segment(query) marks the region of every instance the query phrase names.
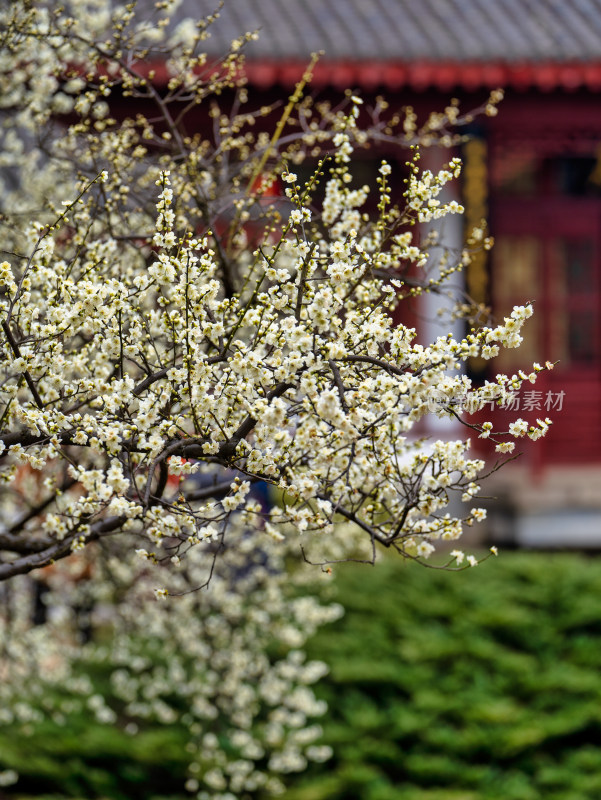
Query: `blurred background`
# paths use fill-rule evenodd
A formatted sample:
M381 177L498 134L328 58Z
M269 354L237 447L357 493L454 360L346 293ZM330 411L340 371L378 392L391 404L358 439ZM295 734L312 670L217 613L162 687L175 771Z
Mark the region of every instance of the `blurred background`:
M601 564L596 553L601 540L601 2L546 0L241 0L227 0L207 42L208 54L219 57L242 31L258 29L261 36L247 48L249 85L259 104L286 99L314 51L325 51L314 71L313 91L334 103L347 88L362 94L367 108L384 95L392 113L410 104L420 121L457 98L463 113L479 107L497 87L506 93L497 116L476 116L465 129L469 136L456 149L465 164L456 195L466 207L465 222L452 221L442 232L447 243L460 251L466 235L486 218L496 246L473 260L463 276L465 292L497 318L529 300L536 304L523 346L490 363L472 362L471 375L481 381L501 371L531 370L532 361L558 363L520 393L512 410L491 409L486 416L500 426L503 419L551 417L554 423L545 440L524 444L521 459L488 479L488 520L473 545L503 544L501 557L457 576L383 560L376 569L343 565L324 594L346 606L346 617L325 628L307 647L308 656L323 659L332 669L316 690L331 708L323 722L325 742L334 748L334 759L291 779L286 800L596 800L601 796ZM33 719L24 731L0 725L0 798L177 799L186 797L186 729L178 724L149 723L134 734L76 712L65 726L50 718ZM437 319L437 302L427 301L412 311L429 337L449 328ZM82 665L109 707L117 708L106 665ZM360 183L374 183L383 148L365 152L358 166ZM183 0L177 15L198 18L214 10L213 0ZM426 149L421 165L437 169L453 153ZM432 425L434 436L465 437L464 428ZM396 164L400 193L404 164Z

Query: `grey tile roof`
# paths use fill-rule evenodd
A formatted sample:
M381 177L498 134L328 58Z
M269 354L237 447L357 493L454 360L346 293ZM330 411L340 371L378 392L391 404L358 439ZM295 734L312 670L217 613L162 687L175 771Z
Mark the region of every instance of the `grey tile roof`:
M246 30L260 29L260 38L248 46L247 53L249 60L306 60L310 52L324 50L326 60L415 62L427 61L566 62L601 62L601 0L226 0L219 19L212 27L212 36L205 45L209 54L223 54L230 40ZM199 18L215 10L216 0L183 0L176 16Z

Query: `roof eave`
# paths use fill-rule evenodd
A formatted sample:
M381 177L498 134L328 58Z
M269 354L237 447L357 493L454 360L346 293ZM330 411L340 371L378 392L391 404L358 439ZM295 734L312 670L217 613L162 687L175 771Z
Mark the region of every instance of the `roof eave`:
M523 90L532 88L544 91L560 89L571 91L583 88L594 91L601 91L601 62L569 62L547 61L517 63L468 61L380 61L322 60L314 67L312 85L318 88L329 86L338 89L352 88L397 90L405 88L419 91L434 89L446 91L458 88L471 91L479 89L512 88ZM245 70L250 83L260 88L276 86L292 87L299 80L307 66L306 62L298 60L247 60Z

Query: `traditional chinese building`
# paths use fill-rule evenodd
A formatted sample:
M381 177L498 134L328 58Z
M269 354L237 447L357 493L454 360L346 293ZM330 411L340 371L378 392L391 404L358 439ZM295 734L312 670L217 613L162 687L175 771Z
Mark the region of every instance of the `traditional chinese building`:
M333 93L350 88L360 90L365 99L383 93L393 107L411 104L420 113L443 108L451 97L459 97L463 109L476 108L492 88L503 88L506 97L497 116L476 118L462 152L465 164L462 191L468 225L486 217L496 241L493 251L474 261L465 276L466 288L475 300L489 304L499 317L516 304L534 300L535 310L522 349L506 352L492 365L473 364L475 372L528 370L533 361L558 361L556 368L517 396L514 408L504 412L508 419L551 416L554 425L545 440L525 445L521 462L493 476L492 535L513 537L523 544L601 545L601 0L530 0L309 0L226 0L206 46L215 56L226 51L230 41L245 31L257 29L261 35L247 49L247 71L251 85L268 98L287 93L301 75L313 51L325 52L314 72L313 89ZM184 0L177 14L197 18L214 10L212 0Z

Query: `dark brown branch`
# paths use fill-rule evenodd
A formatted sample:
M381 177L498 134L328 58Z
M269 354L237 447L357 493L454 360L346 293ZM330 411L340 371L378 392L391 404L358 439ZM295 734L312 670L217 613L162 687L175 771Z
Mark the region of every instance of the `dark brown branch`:
M150 375L142 381L133 389L132 394L137 397L138 397L148 388L154 383L162 378L166 377L171 367L165 367ZM225 361L225 354L220 354L205 359L204 363L213 364Z
M231 489L234 477L193 491L184 493L185 502L194 502L210 498L214 498L218 499L221 496L225 496ZM245 479L252 484L263 479L255 476L247 476Z
M145 506L153 505L150 503L151 493L151 486L157 464L160 468L160 475L157 484L157 489L154 496L155 501L159 500L167 482L168 476L168 468L166 462L169 456L173 455L180 448L180 441L177 440L166 447L153 461L148 471L148 476L143 501ZM158 495L158 490L162 483L161 493Z
M234 456L239 443L244 438L251 432L257 423L257 419L249 415L240 425L230 439L221 446L217 454L218 458L228 460ZM270 400L280 396L293 386L293 384L287 383L280 383L266 394L266 399Z
M33 553L9 563L0 563L0 581L7 579L20 574L25 574L35 569L47 566L55 561L68 555L71 550L72 543L77 535L77 530L74 530L69 537L54 543L42 551ZM110 517L99 521L91 526L90 532L86 537L86 541L92 541L114 532L120 528L126 520L126 516Z
M2 321L2 327L10 346L14 354L17 358L21 358L21 355L19 347L13 336L7 321ZM44 405L31 376L28 371L24 371L24 376L35 402L39 409L43 409Z
M178 455L185 458L198 458L208 462L219 463L227 467L235 454L239 443L244 438L253 430L258 420L249 414L230 438L223 442L216 454L212 456L207 454L203 448L204 440L198 438L188 439L183 439L173 443L168 449L168 455ZM294 386L290 383L279 383L264 396L268 401L285 393L288 389ZM167 453L166 449L160 458L166 457Z
M18 535L8 533L0 534L0 550L14 552L24 555L41 552L55 543L56 540L46 537L42 539L38 538L34 538L31 534L26 533Z
M316 562L310 560L307 556L302 544L300 548L303 559L306 563L312 566L320 566L322 567L331 565L335 565L343 563L358 563L362 564L375 565L376 557L375 552L372 548L372 557L368 559L351 558L353 557L331 560L325 560Z
M399 537L405 524L409 511L409 510L415 506L407 503L404 508L399 521L394 531L392 538L396 539Z
M73 444L73 431L64 431L54 435L46 434L38 435L25 431L20 432L6 433L0 435L0 440L7 449L13 445L20 445L24 447L39 444L47 443L50 439L55 438L63 445ZM1 454L6 456L6 450Z
M348 406L345 400L345 388L341 377L340 372L334 361L330 359L328 363L332 372L339 396L342 408L345 412L348 411Z
M368 533L373 541L377 541L384 546L389 547L391 543L389 537L384 536L381 532L369 525L358 517L354 512L348 510L341 506L335 505L334 512L353 522ZM327 500L330 498L322 497L321 499Z
M160 466L158 482L154 492L151 498L157 500L161 499L167 484L168 479L169 475L167 464L163 461Z
M348 355L335 360L345 362L358 362L369 363L379 367L395 375L402 376L406 375L407 371L387 362L372 356L364 355Z
M67 555L71 548L71 539L57 542L39 553L30 554L24 557L9 563L0 564L0 580L5 580L20 574L25 574L34 569L46 566L58 559Z

